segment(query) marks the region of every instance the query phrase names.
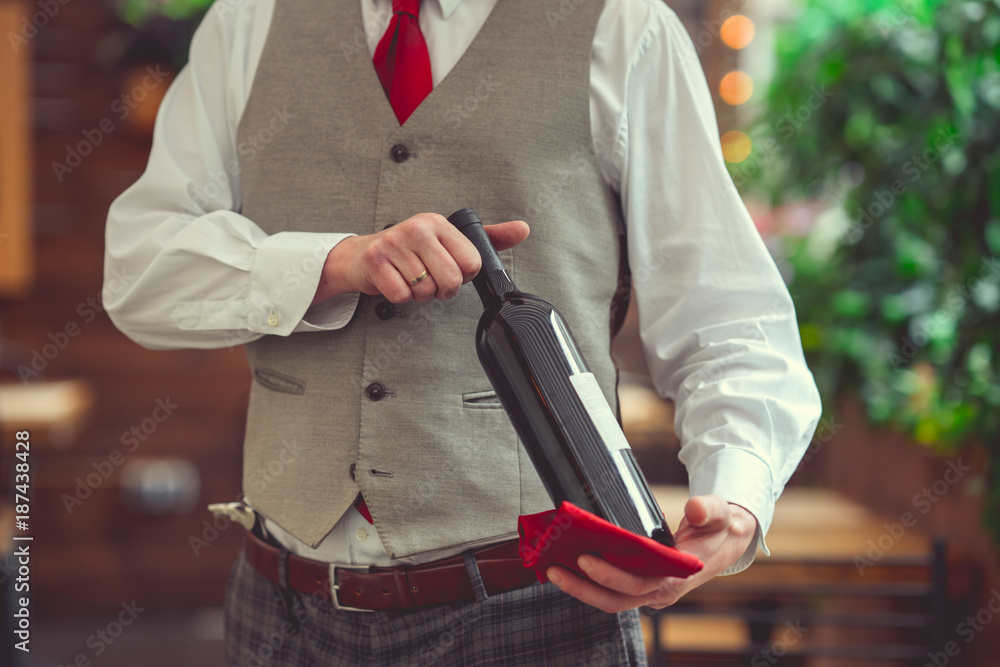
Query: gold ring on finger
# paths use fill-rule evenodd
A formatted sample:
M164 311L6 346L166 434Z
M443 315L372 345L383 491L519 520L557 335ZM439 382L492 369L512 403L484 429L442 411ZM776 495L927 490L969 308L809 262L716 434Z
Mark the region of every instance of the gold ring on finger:
M430 276L425 268L419 275L414 278L407 280L411 286L415 286Z

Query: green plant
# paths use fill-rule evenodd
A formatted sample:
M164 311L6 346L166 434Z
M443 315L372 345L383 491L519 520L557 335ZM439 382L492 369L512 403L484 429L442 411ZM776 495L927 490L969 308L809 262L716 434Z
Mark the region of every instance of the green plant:
M1000 537L1000 289L1000 0L806 0L799 18L778 33L776 73L767 94L766 109L752 131L755 147L747 163L730 166L735 182L777 204L800 200L823 201L831 205L808 234L783 238L803 343L825 400L845 390L857 390L872 421L900 429L945 455L971 440L983 443L990 457L986 521L995 536Z
M116 43L117 47L108 48L108 52L118 51L116 60L123 65L135 64L144 65L154 62L163 64L178 72L187 62L192 36L214 0L111 0L122 23L116 28L117 35L108 43ZM220 2L230 2L233 0L220 0Z
M119 14L126 22L135 26L140 26L157 16L162 15L168 19L177 21L186 20L200 20L214 0L119 0L118 5Z

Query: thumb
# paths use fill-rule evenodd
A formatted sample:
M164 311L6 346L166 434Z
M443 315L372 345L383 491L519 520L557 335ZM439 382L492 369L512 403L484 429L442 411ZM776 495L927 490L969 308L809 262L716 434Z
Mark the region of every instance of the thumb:
M702 528L707 527L714 522L727 522L729 515L728 503L718 495L692 496L686 504L684 510L685 518L694 527Z
M523 221L510 221L502 223L483 226L486 232L497 251L501 251L517 245L523 241L529 234L530 230L527 224Z

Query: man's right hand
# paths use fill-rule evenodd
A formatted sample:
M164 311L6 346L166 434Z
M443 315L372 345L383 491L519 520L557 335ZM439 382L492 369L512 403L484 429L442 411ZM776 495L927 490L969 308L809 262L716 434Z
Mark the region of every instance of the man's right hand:
M349 292L362 292L370 295L381 294L394 303L403 303L412 300L423 303L435 298L445 300L455 297L462 285L475 277L481 266L480 254L468 239L441 215L433 213L421 213L375 234L345 238L328 253L312 304ZM511 221L483 227L498 251L515 246L529 235L528 225L522 221ZM413 286L408 282L426 270L429 276Z

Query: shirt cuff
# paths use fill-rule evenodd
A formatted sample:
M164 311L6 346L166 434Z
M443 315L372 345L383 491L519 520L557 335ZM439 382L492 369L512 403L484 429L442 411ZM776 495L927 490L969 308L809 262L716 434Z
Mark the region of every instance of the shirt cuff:
M320 234L304 232L280 232L266 238L257 249L251 276L251 282L247 310L247 327L257 333L285 336L297 331L316 331L340 328L350 320L358 301L358 293L350 293L328 300L310 308L328 254L335 245L352 234ZM316 324L302 323L307 313Z
M360 292L350 292L326 300L310 307L292 332L309 332L334 330L344 327L352 318L360 298Z
M730 503L741 506L755 517L757 524L755 535L744 554L733 565L721 572L719 576L735 574L747 568L753 562L758 548L766 555L771 555L764 539L773 517L774 505L772 478L769 466L757 456L739 448L724 448L713 454L688 471L690 496L716 494Z

